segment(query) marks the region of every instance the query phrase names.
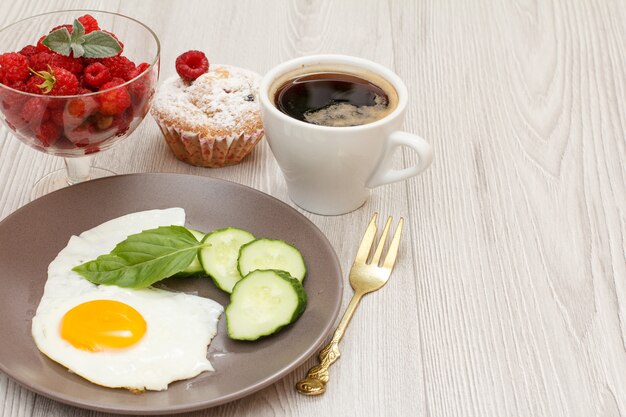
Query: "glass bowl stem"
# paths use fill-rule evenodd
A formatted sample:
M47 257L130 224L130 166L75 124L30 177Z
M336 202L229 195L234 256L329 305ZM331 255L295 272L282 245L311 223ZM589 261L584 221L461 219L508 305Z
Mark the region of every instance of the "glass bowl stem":
M92 156L85 156L81 157L64 158L67 174L67 181L68 185L73 185L77 183L86 181L92 178L90 176L91 170Z

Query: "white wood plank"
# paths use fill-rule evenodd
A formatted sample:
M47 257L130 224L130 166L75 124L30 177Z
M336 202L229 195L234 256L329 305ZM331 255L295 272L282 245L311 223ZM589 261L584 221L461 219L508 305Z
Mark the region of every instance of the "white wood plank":
M427 189L409 193L414 230L414 259L427 258L419 264L418 303L428 402L432 415L505 415L580 416L599 415L604 409L624 412L624 295L624 139L615 85L623 85L623 72L614 71L608 50L624 40L624 30L616 25L619 13L594 8L583 2L504 3L479 9L476 4L453 2L436 8L423 30L406 24L423 43L416 61L433 63L414 69L407 60L405 73L424 105L416 109L416 129L425 128L436 149L437 159L425 177ZM395 15L405 23L411 13Z

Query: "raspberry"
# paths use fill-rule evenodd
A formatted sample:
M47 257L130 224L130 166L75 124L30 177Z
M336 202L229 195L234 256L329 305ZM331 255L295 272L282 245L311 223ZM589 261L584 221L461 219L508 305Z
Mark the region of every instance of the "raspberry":
M126 82L123 78L117 77L112 77L110 83L116 83L114 84L118 85L122 84ZM103 88L99 89L102 90L103 90Z
M130 80L131 71L136 68L135 67L134 63L127 58L119 55L114 57L104 58L101 61L102 64L109 69L112 78L120 78L124 80Z
M53 95L58 95L63 96L76 94L78 87L78 80L75 75L68 71L59 67L52 67L52 71L56 80L55 84L50 92Z
M4 114L6 122L12 130L16 131L21 129L25 127L27 123L21 116L21 112L16 113L11 111L5 111Z
M134 79L128 87L134 102L141 100L143 100L151 86L152 82L152 73L143 73L150 68L150 65L146 63L140 63L130 74L130 79ZM141 76L140 78L136 79L134 78Z
M100 151L100 149L98 145L90 145L86 147L85 146L84 154L87 155L96 153Z
M185 80L190 82L196 79L201 75L207 72L209 68L209 63L207 58L203 52L194 50L186 52L178 57L175 64L176 70L179 76Z
M63 100L66 102L64 106L58 109L53 109L51 113L51 118L58 126L63 126L66 131L73 131L81 125L93 114L98 110L99 104L98 100L94 97L90 96L91 97L79 97Z
M39 89L38 94L45 94L61 96L72 95L76 94L79 86L77 77L70 72L62 68L53 66L47 71L38 71L29 81L28 85L29 91L33 86L32 78L39 78L40 83L39 85L36 80L33 85Z
M29 58L29 64L30 68L36 71L44 71L48 69L48 66L56 66L64 69L78 75L83 72L83 65L81 59L70 56L64 56L51 51L46 52L40 52L33 55Z
M78 87L78 80L75 75L68 71L59 67L52 67L52 71L56 80L52 89L50 92L53 95L65 96L66 95L72 95L76 94Z
M62 129L50 120L48 120L33 128L33 133L34 131L36 137L42 144L45 147L52 145L61 137Z
M14 92L9 90L3 90L0 96L0 105L4 112L10 112L18 114L20 113L22 107L27 99L23 94Z
M32 126L36 126L50 119L51 113L48 109L46 100L42 98L30 98L24 105L21 111L21 117Z
M2 113L6 119L6 120L15 130L20 129L26 125L26 121L21 116L21 111L25 101L25 95L7 90L2 92L0 99L0 105L2 109Z
M16 81L18 82L9 83L9 87L19 91L27 92L27 87L26 82L22 81Z
M150 67L150 64L146 63L142 63L137 66L131 71L129 76L131 77L130 79L137 77L140 75Z
M29 59L29 67L35 71L43 71L47 70L52 61L53 54L50 50L47 52L39 52L33 55Z
M37 52L51 52L51 51L47 46L43 45L42 41L46 38L47 35L45 35L40 37L36 45L36 48Z
M73 26L69 24L64 24L66 25L60 25L53 28L50 32L51 33L57 30L62 28L66 28L72 34Z
M36 46L32 45L27 45L19 51L19 54L26 56L28 58L29 58L38 52Z
M98 62L87 65L84 71L84 76L83 80L86 85L93 88L98 88L112 79L110 70L103 64Z
M76 75L80 75L83 71L83 65L81 60L72 56L64 56L53 52L50 64L52 66L56 66L65 69L70 72Z
M67 102L66 108L66 112L71 116L77 118L85 118L93 114L98 109L99 105L97 98L92 97L83 97L79 98L75 98L71 99Z
M20 81L24 81L29 77L30 73L28 67L28 58L18 53L6 53L1 55L0 56L0 67L2 67L3 79L1 80L4 84L8 84Z
M83 26L86 34L100 29L97 20L92 16L88 14L87 14L83 16L82 16L77 19Z
M100 103L100 112L105 115L116 115L121 113L131 105L131 97L126 87L122 87L114 88L123 83L123 80L117 79L114 79L100 87L100 91L111 89L110 91L106 91L98 95Z
M61 108L57 108L50 111L50 120L51 120L58 126L64 126L64 110Z
M113 125L117 127L116 136L122 136L129 130L131 122L133 121L133 112L130 108L118 115L113 118Z
M38 86L43 82L41 78L37 76L31 76L26 83L26 86L25 91L32 94L42 94L42 89Z

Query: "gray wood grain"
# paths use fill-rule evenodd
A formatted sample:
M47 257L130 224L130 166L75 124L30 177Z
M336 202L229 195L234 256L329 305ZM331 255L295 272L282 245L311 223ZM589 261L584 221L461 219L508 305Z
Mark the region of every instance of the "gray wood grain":
M1 25L44 11L80 7L117 11L140 19L153 28L162 40L162 79L174 73L174 57L189 49L203 49L212 62L238 65L263 73L283 60L309 53L345 53L370 59L394 69L407 83L411 96L405 128L426 138L436 149L433 166L418 178L374 190L364 208L340 217L322 217L303 212L327 235L348 272L361 234L372 212L406 217L408 225L395 272L386 288L364 299L341 346L343 356L333 368L328 392L322 398L299 397L292 386L316 360L312 359L283 380L247 398L189 416L318 416L322 415L501 416L626 416L626 75L626 6L620 1L462 1L458 0L320 1L82 1L56 0L45 2L2 0ZM154 122L148 117L132 137L96 158L96 164L120 173L164 171L216 177L249 185L289 203L285 183L265 142L239 166L212 170L187 166L170 155ZM63 166L61 161L25 147L0 127L0 219L27 203L32 183L48 171ZM64 415L103 417L107 414L80 410L34 394L0 374L0 415L10 417ZM416 155L407 149L395 157L398 168L415 162Z

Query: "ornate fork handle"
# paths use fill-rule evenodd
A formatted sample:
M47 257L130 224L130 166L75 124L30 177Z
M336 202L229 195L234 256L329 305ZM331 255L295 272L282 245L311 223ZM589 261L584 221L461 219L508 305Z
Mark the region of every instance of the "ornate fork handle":
M335 331L331 340L320 352L318 356L320 363L312 367L308 372L306 376L296 384L296 388L301 394L313 396L320 395L324 393L326 389L326 385L329 380L329 373L328 369L332 364L338 360L341 355L338 345L343 336L353 314L359 302L363 295L362 293L355 293L352 298L344 314L340 323Z
M373 249L373 245L377 230L376 223L378 214L375 212L362 239L349 275L354 294L329 344L319 352L319 364L310 369L306 377L296 384L296 390L305 395L322 395L325 391L329 376L328 368L341 356L338 345L363 295L377 290L384 286L390 276L398 251L404 221L401 217L385 257L381 266L380 261L392 220L390 215L387 220L377 246L369 262L368 258Z

